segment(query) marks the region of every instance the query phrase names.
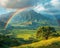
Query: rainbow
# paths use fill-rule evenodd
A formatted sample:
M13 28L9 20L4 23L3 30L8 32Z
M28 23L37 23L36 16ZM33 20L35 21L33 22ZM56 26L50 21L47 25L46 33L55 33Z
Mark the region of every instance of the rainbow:
M22 9L17 9L16 12L15 11L11 17L10 15L10 17L6 23L4 29L6 29L13 17L14 17L19 13L25 10L26 9L28 8L20 8ZM58 23L56 17L55 19L57 23ZM50 11L48 12L52 15ZM53 16L55 17L54 14ZM58 24L58 25L59 25L60 24Z
M8 20L5 25L4 29L6 29L12 18L16 16L14 15L16 15L20 12L21 12L27 8L22 8L17 10L15 11L17 12L13 13L13 14Z

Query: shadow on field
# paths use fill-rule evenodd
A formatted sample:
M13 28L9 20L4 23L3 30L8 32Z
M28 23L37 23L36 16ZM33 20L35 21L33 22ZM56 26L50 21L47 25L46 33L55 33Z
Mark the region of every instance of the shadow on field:
M24 40L23 38L15 38L8 36L0 35L0 48L7 48L15 46L19 46L23 44L29 44L35 42L37 42L37 40L33 38L29 38L28 40Z

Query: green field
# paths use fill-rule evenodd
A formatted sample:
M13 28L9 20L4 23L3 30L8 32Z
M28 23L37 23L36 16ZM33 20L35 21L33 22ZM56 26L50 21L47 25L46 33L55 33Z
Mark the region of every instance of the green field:
M22 30L18 29L13 29L15 30L11 30L12 34L16 36L16 38L21 38L28 39L30 37L35 37L37 31L35 30L31 30L23 29L25 30L21 29Z
M39 29L34 30L22 29L13 29L11 30L1 30L0 33L1 34L0 37L0 43L1 47L0 48L2 47L3 48L59 48L60 46L60 36L56 35L58 36L53 37L49 36L50 38L48 40L42 39L44 40L40 40L40 38L37 39L36 37L37 31ZM58 30L56 30L59 35L60 33L60 31ZM43 38L43 37L42 36L42 38Z

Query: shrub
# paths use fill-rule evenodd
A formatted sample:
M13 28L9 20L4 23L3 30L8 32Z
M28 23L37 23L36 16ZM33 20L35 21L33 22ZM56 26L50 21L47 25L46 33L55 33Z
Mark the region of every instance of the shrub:
M56 33L56 31L54 27L52 27L46 26L48 27L45 26L40 28L39 29L37 32L36 36L37 38L41 37L47 39L48 39L51 34Z

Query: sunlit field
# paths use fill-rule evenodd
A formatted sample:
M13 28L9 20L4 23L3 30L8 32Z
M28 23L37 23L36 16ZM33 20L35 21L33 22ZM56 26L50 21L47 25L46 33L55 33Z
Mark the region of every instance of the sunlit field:
M60 48L60 37L56 37L58 38L47 39L49 40L44 40L37 42L30 44L23 45L15 47L11 47L14 48Z
M17 38L21 38L28 39L30 37L36 37L36 32L38 31L34 30L30 30L24 29L25 30L21 29L13 29L15 30L11 30L13 35L17 36L15 37Z

